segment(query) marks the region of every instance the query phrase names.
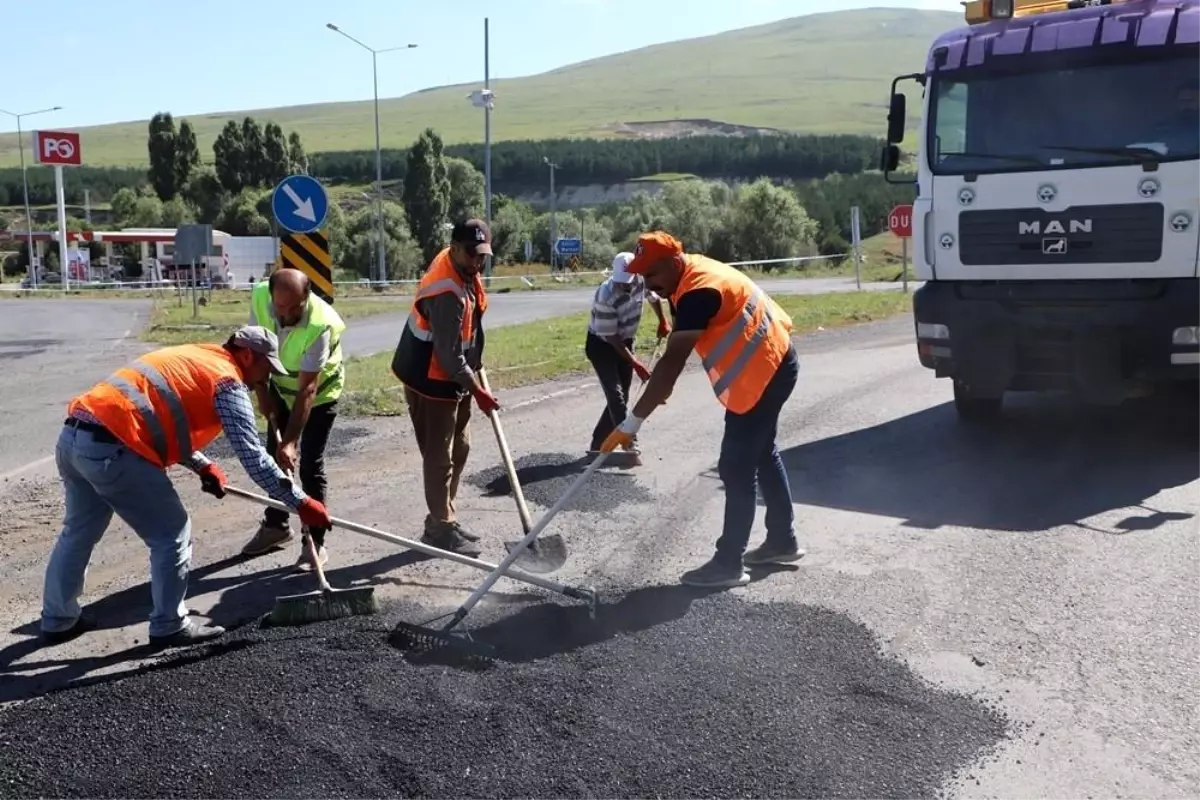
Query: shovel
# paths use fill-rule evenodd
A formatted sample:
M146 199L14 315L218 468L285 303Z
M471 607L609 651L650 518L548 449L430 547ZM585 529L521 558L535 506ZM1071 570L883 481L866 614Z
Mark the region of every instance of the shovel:
M565 542L559 533L536 538L518 557L519 565L530 572L540 574L552 572L562 567L568 556ZM503 431L498 412L493 411L489 415L519 515L524 533L528 535L533 525L507 441ZM485 391L491 393L485 370L479 369L478 374L479 380ZM520 542L513 541L503 543L510 553Z

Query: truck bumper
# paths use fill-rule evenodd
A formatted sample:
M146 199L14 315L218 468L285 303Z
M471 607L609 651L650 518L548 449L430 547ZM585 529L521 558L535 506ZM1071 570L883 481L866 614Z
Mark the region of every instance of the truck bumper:
M997 396L1008 390L1066 389L1092 393L1149 383L1196 380L1200 377L1200 345L1197 341L1197 328L1200 324L1200 280L1190 279L1109 281L1012 281L998 282L930 281L914 292L914 316L920 362L941 377L951 377L966 384L977 394Z

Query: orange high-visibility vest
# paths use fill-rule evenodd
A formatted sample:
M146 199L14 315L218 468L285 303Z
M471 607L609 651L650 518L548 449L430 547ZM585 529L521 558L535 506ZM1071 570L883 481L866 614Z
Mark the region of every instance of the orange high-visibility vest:
M457 399L467 392L447 374L434 354L432 329L419 307L420 301L444 293L454 294L464 306L461 330L461 346L464 353L472 348L481 332L476 329L476 321L487 309L487 297L480 275L473 276L474 300L467 291L464 279L455 268L450 256L450 248L445 248L435 258L421 279L392 364L393 374L416 392L435 399Z
M217 383L225 378L243 382L243 376L232 355L219 344L190 344L159 349L143 356L117 371L68 404L68 417L82 407L129 449L162 469L177 464L213 441L223 431L214 404Z
M790 316L751 280L740 271L705 256L682 255L683 269L679 285L670 298L675 306L685 293L699 289L715 289L721 294L720 308L698 340L695 347L719 401L730 411L740 414L748 412L755 406L790 348L790 336L793 326Z

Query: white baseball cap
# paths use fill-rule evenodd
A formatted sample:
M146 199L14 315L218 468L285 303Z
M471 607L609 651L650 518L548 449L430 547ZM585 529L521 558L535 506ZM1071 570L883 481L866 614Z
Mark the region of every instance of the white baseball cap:
M634 254L629 252L622 252L617 254L612 263L610 279L615 283L626 284L631 283L635 280L636 276L628 272L628 268L634 257Z

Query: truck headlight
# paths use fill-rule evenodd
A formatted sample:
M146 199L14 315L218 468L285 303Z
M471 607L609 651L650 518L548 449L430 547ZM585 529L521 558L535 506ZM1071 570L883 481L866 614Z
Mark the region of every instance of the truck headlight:
M1189 327L1181 327L1174 329L1172 337L1172 344L1178 346L1200 346L1200 326L1193 326Z
M948 340L950 337L948 326L937 323L919 323L917 325L917 338L940 339Z

